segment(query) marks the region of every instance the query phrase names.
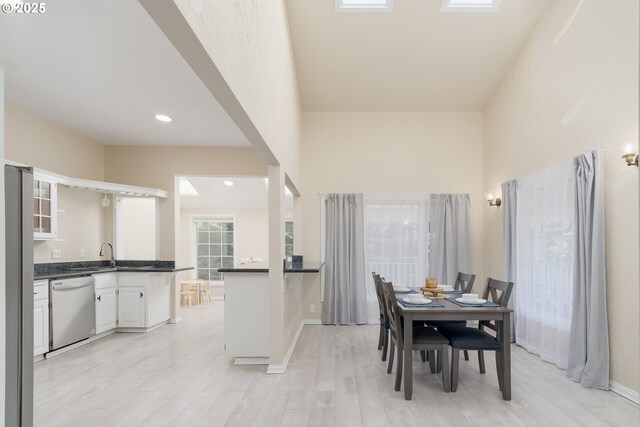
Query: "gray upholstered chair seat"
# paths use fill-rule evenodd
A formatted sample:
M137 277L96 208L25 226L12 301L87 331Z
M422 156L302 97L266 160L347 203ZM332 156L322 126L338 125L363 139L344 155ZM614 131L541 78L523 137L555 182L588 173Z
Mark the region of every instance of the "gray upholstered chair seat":
M446 345L450 342L441 334L433 328L413 328L413 341L414 345Z
M500 349L500 344L496 338L486 332L476 328L470 328L462 326L443 326L438 328L438 331L449 340L451 347L462 350L480 350L495 351Z

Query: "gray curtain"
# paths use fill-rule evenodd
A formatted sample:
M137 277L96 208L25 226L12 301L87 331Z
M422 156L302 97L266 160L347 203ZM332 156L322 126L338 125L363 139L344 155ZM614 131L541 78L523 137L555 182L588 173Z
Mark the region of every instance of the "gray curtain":
M504 250L505 280L515 283L512 292L508 305L509 308L514 309L515 305L517 288L516 284L516 243L517 193L518 183L516 179L502 183L503 228ZM515 342L516 319L514 313L511 316L511 342Z
M470 268L469 215L470 200L468 194L442 194L430 196L430 243L428 269L429 277L436 277L439 283L453 285L459 271L471 273Z
M330 194L326 201L326 235L324 285L324 297L322 313L322 323L347 325L352 324L367 324L367 318L364 245L364 206L362 194Z
M603 162L601 153L597 151L574 157L575 185L575 230L574 241L575 245L573 291L573 307L571 324L568 368L567 373L568 377L586 387L609 389L609 343L607 323L605 261L604 187L603 178Z

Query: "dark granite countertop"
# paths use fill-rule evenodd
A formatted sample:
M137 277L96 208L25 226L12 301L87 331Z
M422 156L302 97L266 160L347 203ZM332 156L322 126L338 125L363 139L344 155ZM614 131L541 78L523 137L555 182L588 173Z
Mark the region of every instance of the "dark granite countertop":
M140 261L128 260L126 261L116 261L116 267L111 267L109 261L62 262L58 263L46 263L34 264L34 280L65 278L84 276L88 275L115 272L165 272L169 273L190 270L194 267L189 267L175 268L175 261Z
M306 261L299 265L292 265L292 263L285 263L283 272L287 273L318 273L324 265L324 262L318 262ZM217 271L224 273L269 273L269 268L268 264L262 263L251 263L249 264L239 265L233 268L221 268Z

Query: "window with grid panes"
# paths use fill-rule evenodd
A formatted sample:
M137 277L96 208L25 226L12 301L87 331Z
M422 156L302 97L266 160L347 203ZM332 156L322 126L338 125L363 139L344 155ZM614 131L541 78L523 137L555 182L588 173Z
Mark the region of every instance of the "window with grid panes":
M233 268L234 264L234 218L208 218L206 219L195 219L196 235L197 271L198 279L209 280L223 280L223 274L218 272L218 268Z
M285 223L285 256L290 258L293 254L293 240L294 236L293 231L293 221L287 220Z

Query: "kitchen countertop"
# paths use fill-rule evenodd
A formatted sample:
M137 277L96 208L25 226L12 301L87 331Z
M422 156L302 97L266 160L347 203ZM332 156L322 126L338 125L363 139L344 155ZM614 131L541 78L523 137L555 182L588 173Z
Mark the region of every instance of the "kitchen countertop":
M50 263L34 264L34 280L52 279L78 277L82 276L114 272L164 272L168 273L191 270L194 267L187 267L175 268L175 261L117 261L115 267L111 267L109 261L64 262L60 263Z
M251 263L249 264L239 265L233 268L221 268L217 271L224 273L269 273L269 267L268 263ZM284 273L318 273L324 265L324 262L316 262L306 261L299 265L292 265L292 263L285 263L284 268Z

